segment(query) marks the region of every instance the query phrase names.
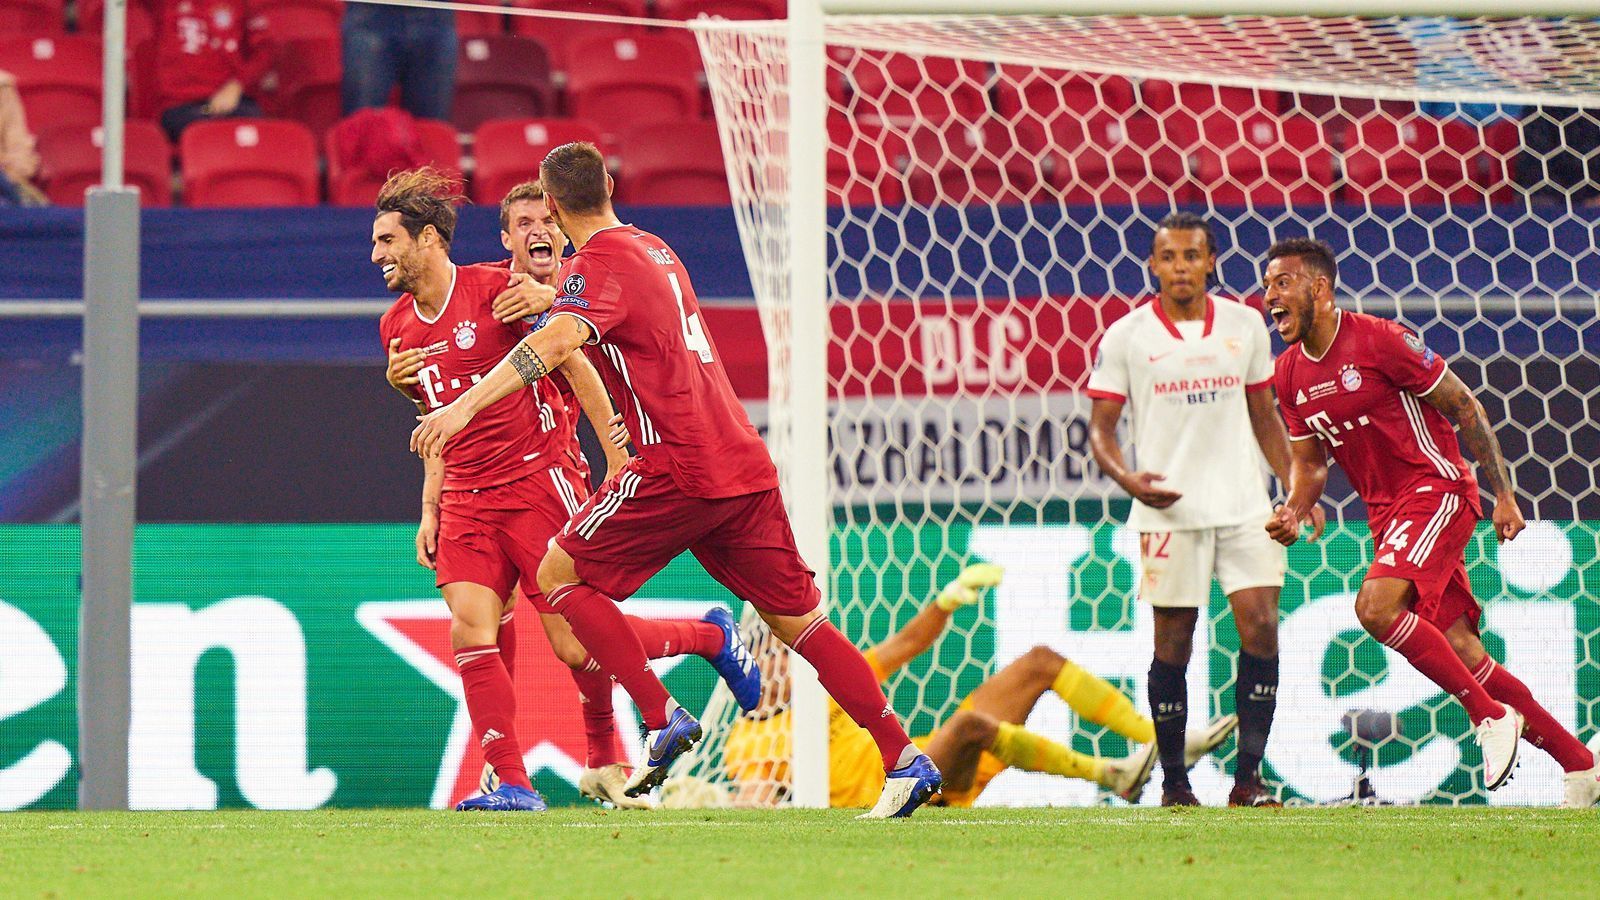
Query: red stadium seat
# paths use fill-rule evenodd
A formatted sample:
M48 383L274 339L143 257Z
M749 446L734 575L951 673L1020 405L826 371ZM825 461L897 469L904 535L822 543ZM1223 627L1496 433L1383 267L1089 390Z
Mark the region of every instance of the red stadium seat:
M15 75L29 124L38 131L69 124L94 123L101 121L101 46L98 38L70 35L0 39L0 69Z
M320 137L342 117L342 83L341 42L336 38L310 38L285 41L278 45L276 67L278 86L265 108L274 116L293 119L304 124Z
M1126 78L1100 77L1006 65L1000 65L997 74L997 107L1002 119L1013 124L1018 142L1028 148L1058 147L1070 148L1082 145L1093 120L1128 116L1135 108L1134 86Z
M588 122L570 119L508 119L486 122L474 133L474 151L476 166L471 194L474 203L496 204L515 184L538 177L539 166L546 153L555 146L574 141L590 141L606 149L599 131Z
M828 194L830 206L898 205L904 201L905 187L902 170L910 149L903 136L896 132L859 126L837 111L830 111L828 117L829 145L827 159Z
M185 205L193 207L245 207L314 205L318 203L318 162L315 138L307 127L295 121L263 119L219 119L198 122L188 127L181 136L180 149Z
M1500 119L1487 125L1481 132L1483 150L1478 175L1493 204L1510 202L1516 197L1514 165L1522 146L1521 126L1516 120Z
M1175 84L1148 79L1139 87L1144 106L1162 122L1169 140L1188 153L1195 153L1203 142L1216 150L1227 150L1239 142L1239 123L1247 119L1256 120L1262 117L1278 118L1282 99L1277 91L1194 83Z
M85 190L100 183L103 131L100 125L79 124L58 127L40 135L38 148L42 162L42 179L51 203L67 206L83 205ZM170 206L172 184L171 147L160 125L146 120L132 119L126 121L124 142L125 182L140 189L142 207Z
M340 170L335 146L341 123L327 132L325 157L328 164L328 203L342 206L369 206L373 204L385 178L357 170ZM427 163L442 171L459 177L461 173L461 149L455 129L450 123L424 119L415 121Z
M642 205L730 205L731 199L716 123L696 121L645 125L628 132L618 145L619 167L618 190L620 202Z
M19 34L44 35L60 33L65 29L65 14L63 0L0 0L0 34Z
M911 200L922 204L941 203L957 204L988 203L1013 204L1035 202L1044 198L1047 188L1040 152L1030 152L1018 146L1011 132L1000 122L990 122L981 127L957 124L920 129L913 135L907 178Z
M1065 203L1076 205L1180 204L1192 200L1192 185L1188 184L1184 156L1165 137L1157 122L1149 116L1136 115L1123 118L1097 118L1091 121L1083 145L1059 147L1050 174L1052 186Z
M1303 117L1279 118L1263 114L1248 116L1233 123L1238 133L1216 129L1195 155L1195 174L1206 199L1215 205L1256 205L1281 206L1305 203L1327 203L1333 179L1332 151L1320 123Z
M986 86L991 78L987 63L941 57L916 57L900 54L861 51L854 54L846 65L851 94L848 108L856 119L867 124L881 123L904 130L918 123L938 125L955 120L975 125L987 112Z
M264 18L267 24L267 34L275 41L310 39L339 39L344 4L338 0L260 0L251 8L253 13Z
M506 16L502 14L478 12L458 11L456 15L456 29L458 38L493 36L506 34Z
M705 15L733 20L776 20L786 18L786 2L782 0L656 0L655 7L657 16L664 19L687 20Z
M574 63L586 61L573 53L577 45L591 39L627 37L636 37L646 33L642 26L615 23L561 19L539 16L511 16L511 32L515 35L537 39L545 47L552 69L557 73L556 84L563 84ZM512 7L560 12L574 12L635 18L649 17L646 0L511 0Z
M567 85L570 114L602 123L609 131L622 132L641 125L662 122L681 122L699 117L698 57L679 40L653 34L634 37L589 39L571 48L574 58L583 60L583 65L570 72Z
M126 6L128 45L135 46L155 37L156 23L152 5L146 0L129 0ZM102 32L105 0L81 0L78 4L78 33L98 37Z
M1347 200L1354 203L1387 204L1444 204L1446 197L1454 201L1483 201L1484 193L1476 172L1482 147L1475 129L1459 121L1443 121L1418 113L1398 119L1376 115L1356 123L1344 160Z
M556 115L556 92L551 82L548 58L542 44L530 38L511 36L465 38L460 41L452 119L457 128L467 133L493 118L546 117Z

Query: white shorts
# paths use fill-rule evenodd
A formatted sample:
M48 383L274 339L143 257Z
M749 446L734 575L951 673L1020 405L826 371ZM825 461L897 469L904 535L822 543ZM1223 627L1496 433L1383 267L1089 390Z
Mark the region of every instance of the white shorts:
M1213 575L1225 594L1253 587L1281 587L1286 570L1286 549L1268 536L1262 524L1249 523L1234 526L1166 532L1144 532L1140 534L1141 563L1140 598L1156 607L1201 608L1208 604Z

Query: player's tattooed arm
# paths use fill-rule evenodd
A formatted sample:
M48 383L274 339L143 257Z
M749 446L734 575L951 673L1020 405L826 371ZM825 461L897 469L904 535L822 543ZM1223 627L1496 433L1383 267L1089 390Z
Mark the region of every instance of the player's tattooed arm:
M1454 373L1447 369L1442 379L1423 399L1454 422L1462 441L1478 465L1484 484L1495 497L1493 519L1498 539L1502 541L1513 539L1525 526L1502 450L1488 420L1487 412L1477 398Z
M410 449L424 458L440 456L446 442L465 427L480 410L532 384L554 367L560 366L588 337L588 326L575 316L557 314L542 328L528 335L481 379L453 402L418 418L419 422L411 437ZM518 358L526 350L529 358Z

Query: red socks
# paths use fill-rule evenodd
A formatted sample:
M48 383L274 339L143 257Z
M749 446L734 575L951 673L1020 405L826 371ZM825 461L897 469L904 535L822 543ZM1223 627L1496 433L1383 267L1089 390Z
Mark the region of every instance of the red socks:
M1381 642L1405 656L1415 668L1462 703L1474 724L1486 718L1496 718L1504 715L1504 708L1475 678L1455 653L1444 634L1436 627L1409 610L1395 619L1387 633L1380 637Z
M648 658L653 659L687 654L710 658L722 650L724 643L723 631L712 623L698 621L668 620L657 620L631 616L623 616L638 635Z
M1471 674L1495 699L1516 709L1525 719L1524 736L1535 746L1543 750L1558 762L1566 772L1583 771L1595 766L1594 756L1579 740L1538 703L1524 683L1495 662L1493 658L1487 656Z
M517 646L513 612L507 611L501 617L497 640L497 644L502 662L509 676L514 678L514 666Z
M547 600L568 622L574 634L592 658L626 690L637 706L648 730L656 730L665 726L671 697L650 667L643 644L614 601L585 584L572 584L561 587L547 595Z
M516 705L513 684L495 644L460 648L456 652L456 663L462 679L467 708L475 731L479 736L486 760L493 766L502 783L531 789L514 726Z
M902 756L911 742L890 705L873 671L860 652L824 616L819 616L793 641L792 648L813 665L824 688L855 722L870 733L879 750L886 770L893 770L902 764Z
M615 731L615 721L612 697L612 680L592 658L585 661L585 667L569 670L580 694L587 749L586 767L599 768L610 764L627 762L619 754L619 746Z

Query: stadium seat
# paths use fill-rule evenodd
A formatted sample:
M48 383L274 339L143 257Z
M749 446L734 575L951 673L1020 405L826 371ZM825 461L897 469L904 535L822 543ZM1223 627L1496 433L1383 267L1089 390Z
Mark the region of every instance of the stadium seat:
M342 117L342 86L341 43L338 39L309 38L284 41L278 45L276 56L277 88L266 104L266 109L274 116L293 119L306 125L316 135L323 135Z
M511 34L537 39L544 46L558 85L564 84L574 61L580 59L574 51L577 45L589 40L604 38L636 37L647 33L643 27L610 22L582 21L525 15L511 17ZM649 17L646 0L511 0L512 7L560 12L572 12L641 18Z
M104 130L98 125L79 124L56 127L39 135L38 148L42 162L41 173L46 192L52 203L65 206L83 205L85 190L101 182L101 161ZM125 121L124 144L125 183L140 188L142 207L170 206L172 185L171 148L163 130L154 122L138 119Z
M499 36L506 33L506 16L502 14L479 12L456 11L456 29L458 38L493 36Z
M981 126L954 124L917 129L912 137L910 159L906 175L910 199L920 204L943 203L953 204L986 203L1016 204L1036 202L1044 197L1047 187L1040 151L1029 152L1018 146L1010 130L1002 123L990 121Z
M339 169L338 155L334 149L341 123L328 130L325 141L325 158L328 164L328 203L342 206L369 206L373 204L385 178L362 171ZM461 175L461 149L455 128L449 123L432 120L416 120L415 123L428 164L444 172L457 176Z
M339 39L344 4L338 0L260 0L250 11L264 18L267 24L267 33L275 41L310 39Z
M1162 122L1168 139L1188 153L1195 153L1203 142L1217 149L1227 149L1237 142L1240 131L1239 123L1247 119L1254 121L1263 118L1278 119L1282 98L1276 91L1192 83L1175 84L1156 80L1147 80L1140 85L1141 104Z
M1418 113L1399 118L1375 115L1356 123L1343 158L1346 183L1345 200L1354 203L1387 204L1444 204L1446 197L1455 202L1484 201L1481 179L1475 177L1482 149L1475 129L1459 121L1443 121Z
M26 114L31 126L40 130L67 124L94 123L101 121L101 47L98 38L72 35L0 39L0 69L12 73L16 78Z
M470 132L491 118L548 117L556 114L556 95L551 81L548 58L543 45L531 38L512 36L467 37L460 41L457 68L456 90L452 110L452 121L462 132Z
M716 123L696 121L652 124L633 129L620 140L617 149L619 160L618 191L620 202L639 205L730 205L731 197Z
M902 171L909 149L904 137L897 132L860 126L834 110L829 110L827 123L829 138L827 169L829 204L835 206L898 205L904 201L905 187Z
M155 36L156 22L151 3L140 0L129 0L126 6L128 46L136 46ZM77 31L88 36L99 36L102 31L105 0L80 0L77 7Z
M699 116L700 92L697 76L698 56L687 50L681 40L655 35L632 37L587 39L570 49L574 57L585 63L568 74L568 109L572 116L602 122L607 129L618 133L646 124L692 120Z
M185 205L193 207L244 207L314 205L318 203L318 163L316 141L309 128L296 121L266 119L220 119L197 122L186 129L179 140Z
M655 7L656 15L662 19L687 20L703 15L736 20L776 20L786 18L786 2L782 0L656 0Z
M1078 73L1056 72L1019 66L1001 65L997 71L996 106L1001 118L1013 126L1018 143L1029 148L1059 147L1068 148L1079 146L1087 139L1087 133L1093 120L1128 116L1134 109L1136 101L1132 83L1125 78L1088 76Z
M1188 183L1184 157L1166 138L1157 122L1149 116L1136 115L1123 118L1100 117L1090 120L1085 142L1081 146L1058 146L1050 171L1051 184L1064 203L1075 205L1179 204L1192 201L1192 185Z
M570 119L548 119L509 119L490 121L479 127L474 134L474 151L476 166L471 193L474 203L495 204L517 183L538 177L539 164L551 148L572 141L589 141L607 149L598 130L588 122Z
M847 74L850 93L847 108L856 119L866 124L883 124L902 129L918 124L940 125L955 120L975 125L987 112L986 86L990 80L990 71L986 63L942 57L914 57L901 54L858 51L847 62Z
M1320 123L1304 117L1280 118L1264 114L1249 115L1235 122L1225 131L1214 123L1211 135L1194 156L1194 172L1205 198L1214 204L1229 206L1245 205L1285 206L1304 203L1327 204L1333 180L1333 154Z
M1493 203L1511 203L1517 196L1514 167L1523 144L1520 122L1502 118L1485 126L1482 131L1483 153L1477 174Z
M62 0L0 0L0 34L16 34L47 35L61 33L65 27L65 14Z

